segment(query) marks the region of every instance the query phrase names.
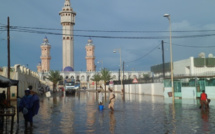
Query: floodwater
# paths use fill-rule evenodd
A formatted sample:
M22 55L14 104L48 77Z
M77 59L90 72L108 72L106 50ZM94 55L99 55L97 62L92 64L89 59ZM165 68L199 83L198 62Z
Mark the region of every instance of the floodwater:
M107 108L109 95L107 92L107 100L104 105L105 109L101 111L98 109L98 105L96 99L96 92L81 92L73 96L66 96L61 93L52 94L51 98L44 97L40 97L40 109L38 114L34 118L33 129L27 128L25 131L22 113L19 113L20 119L18 126L15 119L14 129L13 133L21 134L25 133L40 134L204 134L211 134L215 133L215 104L211 103L209 111L201 111L199 108L199 101L191 99L183 100L176 100L174 105L172 105L172 100L166 99L160 96L154 96L127 94L124 102L120 93L116 93L115 110L113 113ZM215 103L215 100L210 101Z

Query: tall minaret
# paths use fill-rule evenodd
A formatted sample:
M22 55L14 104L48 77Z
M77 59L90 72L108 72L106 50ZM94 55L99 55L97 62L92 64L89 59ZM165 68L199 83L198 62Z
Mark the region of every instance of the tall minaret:
M50 69L50 59L51 61L50 51L51 47L48 41L47 37L46 36L43 40L43 43L41 45L41 58L40 56L41 60L41 70L40 71L44 72L48 72Z
M94 61L95 61L94 51L95 47L92 43L93 42L90 38L88 41L88 45L87 43L85 49L86 47L86 71L95 71L96 70Z
M70 0L65 0L64 6L59 14L61 17L61 24L63 29L62 31L63 35L62 40L63 40L62 45L62 51L63 65L63 69L68 66L73 68L74 70L74 48L73 31L73 27L75 24L75 17L76 13L73 10L70 5Z

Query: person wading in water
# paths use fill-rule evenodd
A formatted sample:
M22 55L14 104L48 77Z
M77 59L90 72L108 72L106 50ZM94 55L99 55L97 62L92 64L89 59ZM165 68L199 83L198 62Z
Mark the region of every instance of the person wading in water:
M115 94L114 94L112 89L110 87L109 89L110 93L109 100L109 104L108 108L112 110L113 112L114 110L114 106L115 98Z
M208 103L207 94L206 95L205 90L203 90L200 96L200 101L201 105L200 108L203 109L203 108L208 109L209 107Z

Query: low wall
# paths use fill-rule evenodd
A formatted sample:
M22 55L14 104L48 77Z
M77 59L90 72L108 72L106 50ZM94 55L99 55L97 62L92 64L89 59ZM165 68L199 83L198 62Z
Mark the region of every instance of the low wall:
M181 96L179 96L183 99L197 99L195 98L200 97L201 92L197 92L196 89L196 87L181 87ZM213 99L215 99L215 87L213 86L206 86L205 89L206 94L207 92L208 98ZM168 92L169 92L173 91L171 89L171 87L165 87L164 90L164 97L167 98L172 98L168 96Z
M196 87L182 87L181 90L182 96L181 96L184 100L184 98L187 99L196 99L197 95L196 94Z
M164 87L163 83L149 83L145 84L126 84L125 87L125 93L134 94L141 94L152 95L156 95L163 96L164 88ZM115 92L121 92L121 85L114 85L113 88ZM105 87L108 89L109 86Z

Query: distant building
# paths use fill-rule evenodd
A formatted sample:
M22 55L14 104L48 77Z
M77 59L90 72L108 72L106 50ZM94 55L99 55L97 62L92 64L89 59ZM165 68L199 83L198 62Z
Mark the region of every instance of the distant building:
M95 71L96 70L94 61L95 61L94 51L95 47L92 43L93 42L90 38L88 41L88 43L85 48L86 48L86 71L91 72L91 71Z
M173 74L175 78L178 77L186 77L207 76L215 75L215 58L213 57L204 58L206 57L201 57L193 58L195 57L190 57L190 58L178 61L173 62ZM155 79L160 80L158 79L163 79L163 65L161 64L157 65L155 65L151 67L151 72L153 72L154 76ZM170 63L165 63L165 74L166 78L170 77Z
M48 39L46 36L43 40L43 43L41 45L41 58L40 56L41 60L41 64L40 62L39 65L37 67L37 71L40 72L46 72L50 71L50 62L51 58L50 53L51 46L48 41Z
M61 18L61 23L63 31L62 32L63 37L62 38L62 49L63 67L60 73L64 80L67 79L71 78L75 80L76 81L80 81L82 86L84 86L90 88L94 88L92 85L92 80L91 80L96 73L99 73L97 72L96 71L95 60L94 49L95 51L95 46L93 45L93 41L89 38L88 42L85 47L86 51L86 58L85 56L86 62L86 71L75 71L74 68L74 43L73 32L73 28L75 24L75 16L76 14L70 6L70 0L65 0L64 7L63 7L61 12L59 13ZM48 75L49 67L49 61L51 58L49 54L49 51L51 47L48 42L48 38L45 38L44 42L41 46L42 52L41 58L41 62L37 67L40 80L41 79L45 80L46 76ZM124 78L125 80L137 78L142 78L144 74L149 72L141 71L125 71L124 74ZM110 69L112 80L119 80L119 72L117 71L111 71Z

